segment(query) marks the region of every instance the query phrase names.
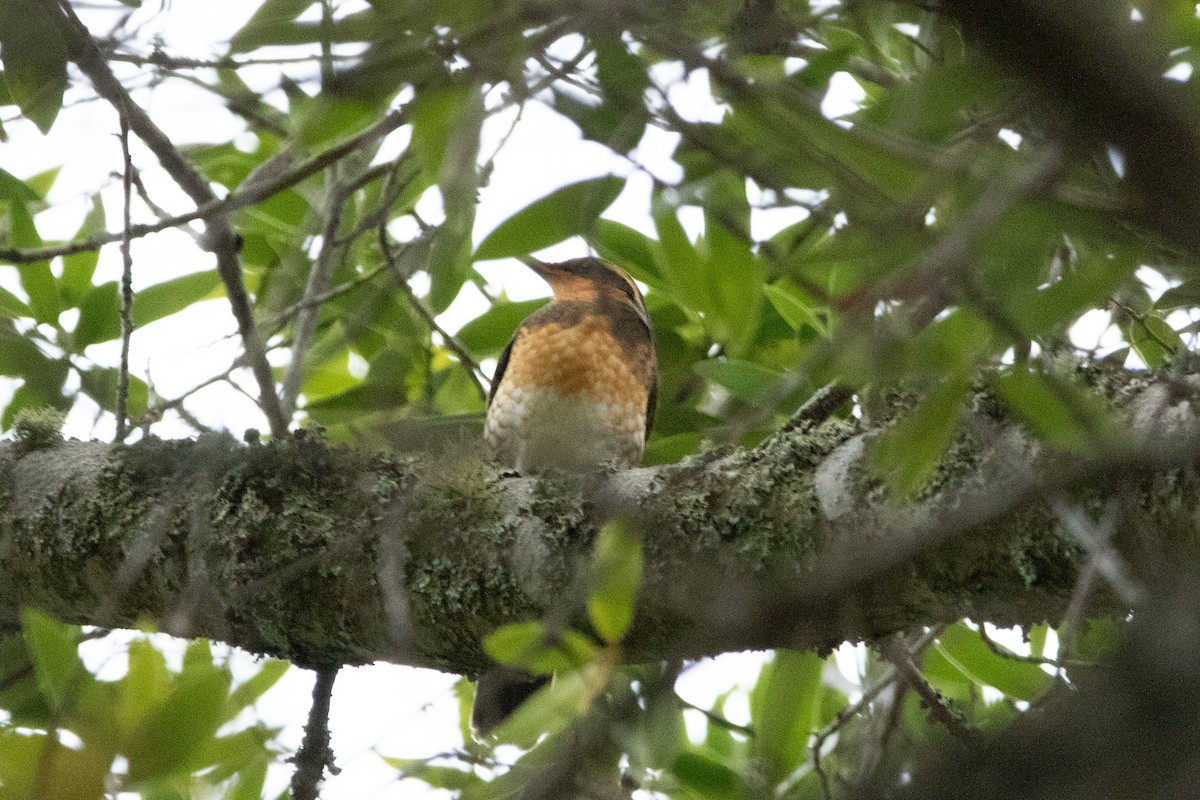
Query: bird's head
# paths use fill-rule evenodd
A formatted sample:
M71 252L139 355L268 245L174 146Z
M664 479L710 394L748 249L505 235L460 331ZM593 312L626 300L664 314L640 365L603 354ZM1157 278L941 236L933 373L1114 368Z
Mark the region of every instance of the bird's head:
M557 263L533 262L529 266L550 285L556 301L595 302L605 300L628 303L645 316L645 309L642 295L634 280L622 269L601 259L593 257L584 257Z

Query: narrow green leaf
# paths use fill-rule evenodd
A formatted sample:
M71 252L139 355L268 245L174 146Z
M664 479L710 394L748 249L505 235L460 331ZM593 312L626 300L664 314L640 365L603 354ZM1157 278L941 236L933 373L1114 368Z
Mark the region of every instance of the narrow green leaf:
M133 298L132 317L134 325L139 327L178 312L211 295L213 291L222 285L219 274L214 270L186 275L147 287L137 292Z
M32 658L38 687L52 706L60 706L69 699L73 683L86 673L77 654L81 630L78 626L65 625L36 610L26 609L21 614L22 625L25 641Z
M803 653L780 649L764 668L751 695L751 720L755 735L752 741L752 751L762 764L769 782L778 783L792 773L808 756L808 739L816 726L823 686L821 677L825 660L811 652Z
M476 261L524 255L560 242L572 236L586 233L605 209L613 202L623 189L625 182L623 178L608 176L568 185L532 203L497 226L481 243L475 253Z
M1010 372L996 377L993 382L998 395L1036 435L1058 448L1079 452L1093 446L1112 447L1123 441L1122 427L1113 411L1097 397L1068 382L1053 376L1014 367Z
M266 0L255 12L250 19L233 37L230 43L230 53L236 53L249 51L277 38L283 29L291 27L294 20L313 4L316 0Z
M992 686L1012 698L1031 702L1042 696L1051 684L1051 677L1038 665L1013 659L1007 659L993 652L976 632L960 622L947 628L938 638L943 655L978 682Z
M970 383L961 377L953 376L936 388L921 404L886 431L876 440L872 455L873 465L887 480L893 491L901 498L908 498L918 493L934 475L958 427L960 407Z
M757 403L766 400L782 386L786 379L785 374L753 362L735 359L711 359L693 364L693 370L698 374L724 387L734 397L749 403Z
M99 249L72 254L64 257L62 275L60 282L65 299L69 307L75 307L85 297L92 287L92 280L99 258ZM98 193L91 197L89 209L72 241L83 241L104 232L106 223L104 207Z
M67 85L67 50L61 34L50 14L58 9L32 0L6 0L0 6L0 57L3 61L8 92L25 116L44 133L48 132L61 109L62 97Z
M229 697L227 708L225 714L227 719L232 719L242 710L254 704L264 694L278 682L291 666L288 661L269 659L261 663L258 670L255 674L235 688Z
M813 329L828 339L829 334L827 326L824 321L817 313L815 306L800 297L798 290L789 290L776 285L766 285L763 290L771 304L789 326L798 331L806 327Z
M18 265L22 288L29 297L29 304L39 322L57 324L57 319L61 309L57 283L51 270L49 261L38 261ZM12 241L16 246L24 248L36 248L42 246L42 239L38 233L32 217L24 203L14 202L10 206L10 217L12 228Z
M128 646L128 673L120 684L121 690L119 706L115 709L121 728L132 731L156 708L162 703L168 694L172 679L163 653L148 639L136 639Z
M641 538L627 521L615 520L606 524L598 534L593 555L590 590L587 605L590 621L603 640L611 644L617 643L624 637L633 619L636 596L641 582L643 563Z

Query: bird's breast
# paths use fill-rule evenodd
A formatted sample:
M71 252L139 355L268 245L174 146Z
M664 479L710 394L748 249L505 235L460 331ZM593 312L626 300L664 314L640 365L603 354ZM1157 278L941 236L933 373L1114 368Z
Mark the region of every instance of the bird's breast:
M641 459L646 432L648 393L645 365L637 361L645 354L614 337L605 318L585 318L570 326L552 322L522 329L512 348L506 370L489 407L485 435L494 459L521 472L539 472L550 468L584 472L609 461L625 467L636 465Z

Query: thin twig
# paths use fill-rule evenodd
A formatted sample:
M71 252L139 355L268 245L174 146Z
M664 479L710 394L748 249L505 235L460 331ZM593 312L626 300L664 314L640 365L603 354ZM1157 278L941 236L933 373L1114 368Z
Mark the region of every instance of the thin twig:
M899 675L921 700L921 704L928 710L931 719L942 724L952 735L965 740L972 740L980 734L977 730L969 726L963 718L937 690L932 687L913 660L913 655L904 644L901 637L893 637L880 644L879 653L895 667Z
M293 800L316 800L319 796L319 787L327 767L336 776L333 753L330 747L329 717L333 685L340 666L317 668L310 711L302 743L294 759L297 768L292 779L291 788Z
M402 274L394 257L385 224L381 224L378 229L381 248L385 259L394 276L399 287L411 306L433 332L442 338L444 346L456 356L482 400L486 402L489 396L490 382L483 373L481 368L464 346L451 334L446 331L438 324L434 315L415 294L408 283L408 277ZM484 386L484 381L488 381L488 386Z
M219 214L227 214L259 203L298 184L358 150L362 146L383 138L405 124L408 116L403 108L391 113L358 134L300 163L269 180L256 181L250 186L240 187L225 198L203 203L193 210L155 223L134 225L130 232L131 238L139 238ZM0 248L0 261L13 264L26 264L98 249L104 245L121 240L123 233L118 232L100 234L84 240L49 247L24 249ZM260 174L271 174L270 162L256 170ZM282 154L274 159L291 158L289 154Z
M119 111L123 110L129 126L155 155L164 169L197 206L219 202L208 182L180 152L166 135L132 99L112 71L83 22L76 16L69 3L62 0L56 5L50 0L40 0L49 9L55 5L62 13L51 12L66 41L71 57L92 83L95 90ZM216 212L206 218L206 245L216 256L218 272L226 286L226 290L260 394L258 402L268 420L273 435L281 437L287 434L288 422L282 411L275 390L273 374L257 332L250 301L242 276L239 253L241 242L233 230L226 213Z
M125 108L117 106L120 125L120 141L123 159L123 236L121 247L123 265L120 302L121 347L116 404L116 442L123 442L129 432L128 421L129 366L130 342L133 328L132 313L133 294L132 289L132 263L129 232L131 215L133 169L129 144L130 128Z

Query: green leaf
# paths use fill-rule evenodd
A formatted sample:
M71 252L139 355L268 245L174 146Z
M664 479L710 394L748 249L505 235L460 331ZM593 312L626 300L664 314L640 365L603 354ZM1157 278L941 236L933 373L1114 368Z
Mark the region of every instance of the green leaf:
M1098 397L1054 376L1019 368L1015 368L1005 374L997 376L993 382L998 395L1036 435L1058 448L1079 453L1091 447L1114 447L1125 440L1121 425L1114 412Z
M693 370L698 374L724 387L734 397L749 403L758 403L767 400L783 386L786 380L785 374L753 362L735 359L711 359L693 364Z
M201 671L185 670L178 675L170 691L160 706L151 712L130 738L126 751L129 764L129 780L134 784L182 772L189 766L189 762L210 742L223 721L230 680L229 674L223 670L210 669Z
M52 706L60 707L71 698L71 692L74 683L86 674L78 655L81 630L78 626L65 625L36 610L25 609L21 616L24 638L33 662L37 684L43 695Z
M401 778L419 780L434 788L461 791L478 783L482 780L472 771L452 767L428 764L428 759L405 759L381 756L385 763L402 773Z
M591 661L595 656L596 648L587 637L577 631L567 630L560 633L556 642L548 637L544 624L538 620L507 625L492 633L483 642L485 652L498 663L518 667L535 674L547 674L579 667Z
M51 270L49 261L44 260L18 265L22 288L29 297L29 304L39 322L57 324L57 318L61 310L56 281ZM10 217L12 228L12 240L15 245L22 248L37 248L42 246L42 239L38 233L32 217L24 203L14 200L10 205Z
M619 222L601 218L596 221L589 238L601 257L621 267L634 278L656 288L662 287L663 279L658 270L657 263L660 257L656 252L658 245L656 241L636 230Z
M500 224L481 242L474 256L477 261L525 255L557 243L572 236L586 233L605 209L613 202L623 189L625 182L623 178L608 176L576 183L561 188L526 207Z
M817 723L817 715L821 707L823 659L812 652L803 653L786 650L777 650L771 662L765 666L751 695L751 720L755 735L752 741L752 751L762 764L768 781L778 784L808 758L808 740Z
M0 375L19 377L26 377L43 372L49 360L42 353L34 342L18 333L10 322L0 322Z
M116 414L116 401L119 375L117 368L94 367L80 373L81 389L103 409ZM149 393L147 384L135 375L129 375L129 391L127 399L127 410L131 419L137 419L145 415L148 407Z
M1160 367L1184 347L1181 337L1164 319L1153 313L1148 313L1132 321L1125 327L1126 339L1149 368Z
M134 297L132 308L132 318L134 325L140 327L180 311L213 294L214 290L222 285L219 274L214 270L186 275L147 287L137 292Z
M74 330L72 340L74 353L82 353L90 345L118 338L121 332L119 291L117 282L108 282L93 288L80 304L80 315Z
M711 800L733 800L751 796L745 783L739 774L723 764L698 753L685 751L679 754L671 766L671 772L682 785L701 797Z
M227 719L232 719L242 710L254 704L264 694L278 682L291 666L288 661L269 659L261 663L258 670L255 674L235 688L229 697L225 715Z
M32 0L6 0L0 7L0 57L3 61L9 94L24 114L44 133L48 132L61 109L62 97L67 85L67 48L50 13L57 13L57 8Z
M1007 659L993 652L982 639L977 631L972 630L960 622L947 628L938 638L938 644L943 656L977 682L992 686L1012 698L1031 702L1041 697L1052 683L1051 676L1038 665L1014 659Z
M806 327L813 329L828 339L829 333L828 328L822 318L818 315L815 307L807 298L802 299L798 290L789 290L776 285L766 285L763 290L771 304L789 326L797 331L801 330Z
M472 353L481 357L496 355L505 347L522 321L532 313L546 304L546 298L527 301L500 303L494 305L481 315L467 323L456 333L456 338Z
M121 690L119 704L115 711L122 730L134 730L155 709L165 700L170 688L172 677L168 669L163 653L148 639L136 639L128 645L128 673L120 684Z
M233 37L230 43L230 53L246 52L255 49L263 44L275 41L283 30L293 27L293 21L313 4L316 0L266 0L255 12L250 19Z
M641 538L627 521L614 520L606 524L598 534L593 555L590 589L587 606L590 621L603 640L611 644L621 642L633 619L636 597L642 579L643 561Z
M901 498L908 498L918 493L934 475L958 427L960 407L969 387L969 381L959 376L952 376L935 388L921 404L887 430L876 440L872 453L873 465L887 480L893 491Z
M62 275L60 283L68 305L74 307L91 290L93 277L99 258L99 249L72 254L64 257ZM104 207L99 194L91 196L90 207L72 241L83 241L104 232L106 223Z
M482 89L476 85L461 93L461 99L451 115L452 128L446 141L438 175L438 183L442 197L445 220L434 235L426 268L431 279L429 299L435 313L441 313L452 303L471 272L472 256L472 236L480 179L477 163L480 146L480 132L486 116Z

